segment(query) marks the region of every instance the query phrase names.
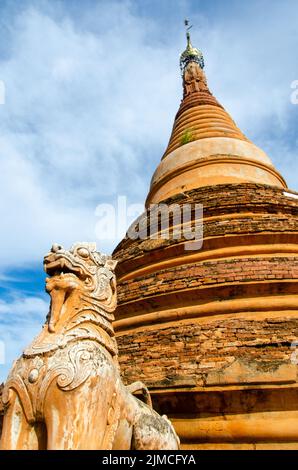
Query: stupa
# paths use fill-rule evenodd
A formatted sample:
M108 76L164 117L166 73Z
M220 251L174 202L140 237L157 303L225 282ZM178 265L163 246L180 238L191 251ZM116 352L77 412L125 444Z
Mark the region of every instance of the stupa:
M137 238L127 236L116 248L113 255L117 260L118 304L115 323L122 373L125 381L142 380L150 389L155 407L170 417L185 449L298 449L298 390L295 345L298 335L298 194L288 189L285 181L264 151L252 143L236 125L232 118L209 90L204 70L203 54L192 45L187 30L187 47L179 59L183 81L183 98L175 118L169 143L153 176L146 204L147 210L135 225L142 228L144 236ZM163 237L161 224L157 222L153 236L146 236L146 225L152 204L203 205L203 246L196 240L186 241L185 237ZM172 234L178 229L173 216L169 227ZM192 217L190 225L200 221Z

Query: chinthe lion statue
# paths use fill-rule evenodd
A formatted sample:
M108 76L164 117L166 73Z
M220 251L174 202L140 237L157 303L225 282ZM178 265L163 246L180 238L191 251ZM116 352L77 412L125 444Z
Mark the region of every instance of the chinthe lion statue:
M121 380L117 355L117 347L112 323L114 319L113 313L116 307L116 283L114 271L116 262L109 257L96 251L96 245L91 243L77 243L68 251L57 245L53 245L52 250L44 257L44 269L49 276L46 280L46 290L51 296L50 310L45 324L41 332L15 363L4 387L2 398L5 411L1 441L1 449L101 449L174 450L179 448L179 439L166 416L159 416L152 408L149 392L143 384L138 382L126 387ZM137 391L142 392L145 403L132 394Z

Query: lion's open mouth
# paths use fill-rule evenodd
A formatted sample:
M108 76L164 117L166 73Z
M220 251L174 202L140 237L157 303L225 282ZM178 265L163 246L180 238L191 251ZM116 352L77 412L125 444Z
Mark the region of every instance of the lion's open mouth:
M76 266L71 263L68 259L63 256L60 256L53 260L45 258L44 263L44 268L47 274L52 277L62 275L72 275L77 277L83 281L89 276L80 266Z
M57 322L61 316L62 310L65 303L73 291L83 285L90 286L92 279L90 274L82 268L79 264L75 264L63 254L50 253L44 260L44 267L45 271L50 277L46 281L46 289L51 297L51 303L49 320L48 325L49 332L55 332Z

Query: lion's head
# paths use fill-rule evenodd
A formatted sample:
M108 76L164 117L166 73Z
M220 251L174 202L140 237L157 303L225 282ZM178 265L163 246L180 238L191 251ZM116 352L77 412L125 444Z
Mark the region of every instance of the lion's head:
M96 243L78 242L73 245L70 250L66 250L61 246L57 244L53 245L51 251L44 257L44 269L49 276L46 280L46 291L51 295L51 306L49 318L48 328L50 332L54 332L57 323L61 317L62 309L73 295L75 293L107 311L112 312L116 306L116 284L114 270L117 263L109 256L96 252Z

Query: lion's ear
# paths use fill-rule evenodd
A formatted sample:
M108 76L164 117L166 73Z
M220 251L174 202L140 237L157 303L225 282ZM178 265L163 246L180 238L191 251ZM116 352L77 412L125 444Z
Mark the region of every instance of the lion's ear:
M112 271L113 273L115 269L118 262L117 260L110 259L112 258L106 260L105 267Z

